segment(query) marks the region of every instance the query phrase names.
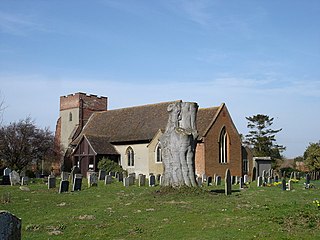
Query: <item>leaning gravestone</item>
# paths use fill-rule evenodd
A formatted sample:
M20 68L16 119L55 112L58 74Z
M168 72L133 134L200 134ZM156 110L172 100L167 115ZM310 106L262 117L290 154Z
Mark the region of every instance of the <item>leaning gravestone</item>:
M98 173L96 172L87 172L88 182L88 187L97 186L98 184Z
M19 173L14 170L9 174L9 175L11 186L18 185L20 184L20 177Z
M68 192L69 188L69 181L67 180L63 180L60 182L59 193Z
M231 195L232 191L231 176L230 171L231 170L227 169L225 175L225 194L227 195Z
M51 174L48 178L48 189L53 188L57 187L56 186L56 177L52 175Z
M113 183L112 182L112 176L110 175L106 175L104 181L105 179L105 185Z
M21 219L18 218L9 212L8 211L0 210L0 239L3 240L20 240L21 238L21 228L22 224L21 223Z

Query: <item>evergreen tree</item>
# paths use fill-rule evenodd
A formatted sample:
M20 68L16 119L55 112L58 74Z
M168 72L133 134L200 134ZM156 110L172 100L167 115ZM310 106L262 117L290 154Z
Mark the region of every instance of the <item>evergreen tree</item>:
M270 118L269 116L261 114L257 114L250 117L245 117L248 121L247 127L249 128L249 132L245 137L244 143L251 149L255 157L271 157L273 160L282 158L281 153L285 150L284 146L276 144L276 133L280 132L283 129L274 130L270 128L273 123L274 118Z
M310 143L305 152L304 153L304 161L306 166L312 171L316 171L320 170L320 141L317 143Z

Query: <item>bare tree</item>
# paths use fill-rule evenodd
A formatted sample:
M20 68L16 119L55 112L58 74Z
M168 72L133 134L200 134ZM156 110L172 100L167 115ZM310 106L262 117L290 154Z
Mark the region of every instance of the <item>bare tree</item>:
M0 158L4 160L4 164L9 167L20 170L33 162L38 164L42 160L46 160L53 155L54 147L54 139L53 135L48 128L42 129L37 128L32 120L28 116L25 120L21 120L17 122L11 123L7 126L2 126L0 129Z
M195 173L195 167L194 160L198 134L196 128L196 118L198 106L196 103L183 102L179 101L168 106L169 118L165 132L160 139L160 143L163 150L163 156L164 172L162 180L162 185L175 187L188 186L196 186Z
M2 124L3 118L3 114L6 107L5 104L4 100L1 96L1 91L0 93L0 127Z

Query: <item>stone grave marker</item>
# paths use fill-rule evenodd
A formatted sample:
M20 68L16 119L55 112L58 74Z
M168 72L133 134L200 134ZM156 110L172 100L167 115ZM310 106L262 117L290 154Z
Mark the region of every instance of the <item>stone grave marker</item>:
M149 178L149 186L155 186L155 176L154 175L150 175Z
M98 184L98 173L96 172L87 172L88 180L88 187L90 187L97 186Z
M138 185L139 187L144 186L145 186L145 183L146 175L140 174L138 176Z
M287 187L286 186L286 181L284 177L282 180L282 184L281 187L282 185L282 190L285 191L286 191Z
M257 177L256 174L257 176L256 167L253 167L252 170L251 180L252 182L256 180Z
M230 170L228 169L227 168L225 175L225 194L227 195L231 195L232 191L231 176Z
M81 191L82 185L82 174L75 174L74 178L73 183L72 191Z
M9 174L9 175L11 186L18 185L20 185L20 177L19 173L14 170Z
M114 171L110 171L109 174L110 175L113 177L115 177L115 172Z
M68 172L61 172L61 180L69 180L70 173Z
M21 181L21 185L28 185L29 181L29 178L25 176L23 177L22 177Z
M130 175L128 176L129 180L129 185L131 186L135 184L135 175Z
M216 183L216 179L217 175L215 173L213 177L213 182Z
M122 172L120 172L116 175L116 179L120 182L123 182L123 177L124 177Z
M293 179L294 177L294 172L291 172L290 177L290 179Z
M69 188L69 181L67 180L63 180L60 182L59 193L68 192Z
M273 178L272 177L268 177L267 179L267 183L270 184L274 183L273 182Z
M276 175L274 177L274 182L279 182L279 177L280 176Z
M53 188L57 187L56 186L56 177L52 175L51 174L48 178L48 189Z
M243 178L243 182L246 184L247 183L249 183L249 177L246 173Z
M14 215L9 212L4 210L0 210L0 239L3 240L21 240L21 226L22 228L21 220Z
M110 175L106 175L105 178L105 182L106 186L107 184L111 184L112 182L112 176Z
M221 185L221 176L216 176L216 182L215 180L216 186Z
M211 186L212 184L212 177L210 176L208 176L207 181L207 186Z
M258 179L257 183L257 187L259 187L263 186L263 177L262 176L258 176L257 181Z
M129 187L130 185L130 178L132 177L127 177L123 178L123 183L124 187Z
M9 168L5 168L4 171L4 176L9 176L10 172L11 174L11 169Z
M26 176L25 171L23 170L21 170L20 175L21 178Z
M73 180L75 176L75 174L81 174L81 169L77 166L73 166L70 174L71 180L70 178L72 184L74 181ZM65 179L63 180L67 180L69 179Z
M159 185L160 181L161 174L157 174L156 177L156 183L158 183Z
M290 192L293 188L293 184L291 178L288 182L288 189Z
M235 185L236 185L236 176L232 176L231 179L232 177L232 184Z
M98 176L99 180L105 180L106 176L106 171L104 170L99 170L99 178ZM112 179L112 175L108 175L111 176Z
M202 185L203 180L202 177L197 177L196 181L197 181L198 186L201 187Z
M308 185L310 184L311 177L309 173L306 174L306 179L305 184Z
M239 189L243 189L244 187L244 178L240 177L239 180Z

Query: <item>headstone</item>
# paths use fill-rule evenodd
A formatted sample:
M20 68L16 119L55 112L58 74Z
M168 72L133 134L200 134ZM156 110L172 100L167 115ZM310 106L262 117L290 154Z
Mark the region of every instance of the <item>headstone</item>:
M7 240L21 240L21 228L22 224L21 223L21 219L18 218L14 215L7 211L1 210L0 211L0 239Z
M160 176L159 185L162 186L163 184L162 183L163 179L163 175Z
M249 177L246 173L243 178L243 182L246 184L247 183L249 183Z
M286 191L286 181L284 177L282 180L282 183L281 187L282 185L282 190L285 191Z
M256 179L258 179L257 183L257 187L259 187L263 186L263 177L262 176L258 176L258 178Z
M210 175L207 179L207 186L211 186L212 184L212 178Z
M154 175L150 175L149 178L149 186L155 186L155 176Z
M213 182L216 183L216 182L217 178L216 180L217 175L215 173L213 177Z
M288 182L288 189L290 192L293 188L292 189L293 185L292 187L292 181L291 178Z
M298 179L297 176L297 172L294 172L293 177L294 179Z
M198 186L201 187L202 185L202 181L204 180L200 177L197 177L196 181L197 181Z
M104 170L99 170L99 178L98 176L99 180L105 180L106 176L106 171ZM112 175L107 175L111 177L112 180Z
M115 172L114 171L110 171L109 174L110 175L113 177L115 177Z
M22 177L21 181L21 185L28 185L29 182L29 178L27 177Z
M126 177L124 178L123 179L123 183L124 187L129 187L130 185L130 177Z
M88 182L88 187L97 186L98 184L98 173L96 172L87 172Z
M145 186L145 183L146 175L140 174L138 176L138 185L139 187L144 186Z
M266 176L266 170L263 170L262 173L262 177L265 178Z
M112 182L112 176L110 175L106 175L105 178L105 182L106 186L107 184L111 184Z
M307 185L311 184L310 183L311 178L309 173L306 174L306 179L305 184Z
M290 179L293 179L294 177L294 172L291 172L290 177Z
M129 175L128 179L129 177L129 185L131 186L135 184L135 174L133 175Z
M123 182L123 174L124 173L120 172L116 175L116 178L119 182Z
M9 176L10 172L11 174L11 169L7 168L5 168L4 171L4 176Z
M221 185L221 176L216 176L216 182L215 180L216 186Z
M129 176L131 176L135 181L136 177L136 174L134 173L130 173Z
M273 178L272 177L268 177L267 179L267 183L270 184L274 183L273 182Z
M69 180L70 173L68 172L61 172L61 180L65 180L63 181Z
M230 170L228 169L227 168L225 175L225 194L227 195L231 195L232 191L231 176Z
M240 177L239 180L239 189L243 189L244 187L244 178Z
M283 171L282 174L282 178L286 178L286 171Z
M82 183L82 175L80 174L75 174L73 184L72 191L81 191Z
M73 179L75 178L75 174L81 174L81 169L77 166L73 166L73 167L70 174L72 184L74 182ZM63 177L68 177L66 175ZM62 179L65 180L69 180L67 179Z
M26 176L25 171L23 170L21 170L20 175L21 178Z
M20 177L19 173L14 170L9 174L11 186L18 185L20 184Z
M274 177L274 182L279 182L279 177L280 176L276 175Z
M159 185L160 181L161 174L157 174L156 177L156 181Z
M56 177L51 175L48 177L48 189L53 188L57 187L56 186Z
M232 184L235 185L236 183L236 176L232 176Z
M239 176L235 176L235 184L236 186L239 182Z
M10 184L10 179L9 175L4 175L2 178L1 186L2 185L10 185L11 183Z
M59 193L68 192L69 188L69 181L67 180L63 180L60 182Z
M252 170L251 180L252 182L256 180L257 176L255 175L257 174L256 167L253 167Z

